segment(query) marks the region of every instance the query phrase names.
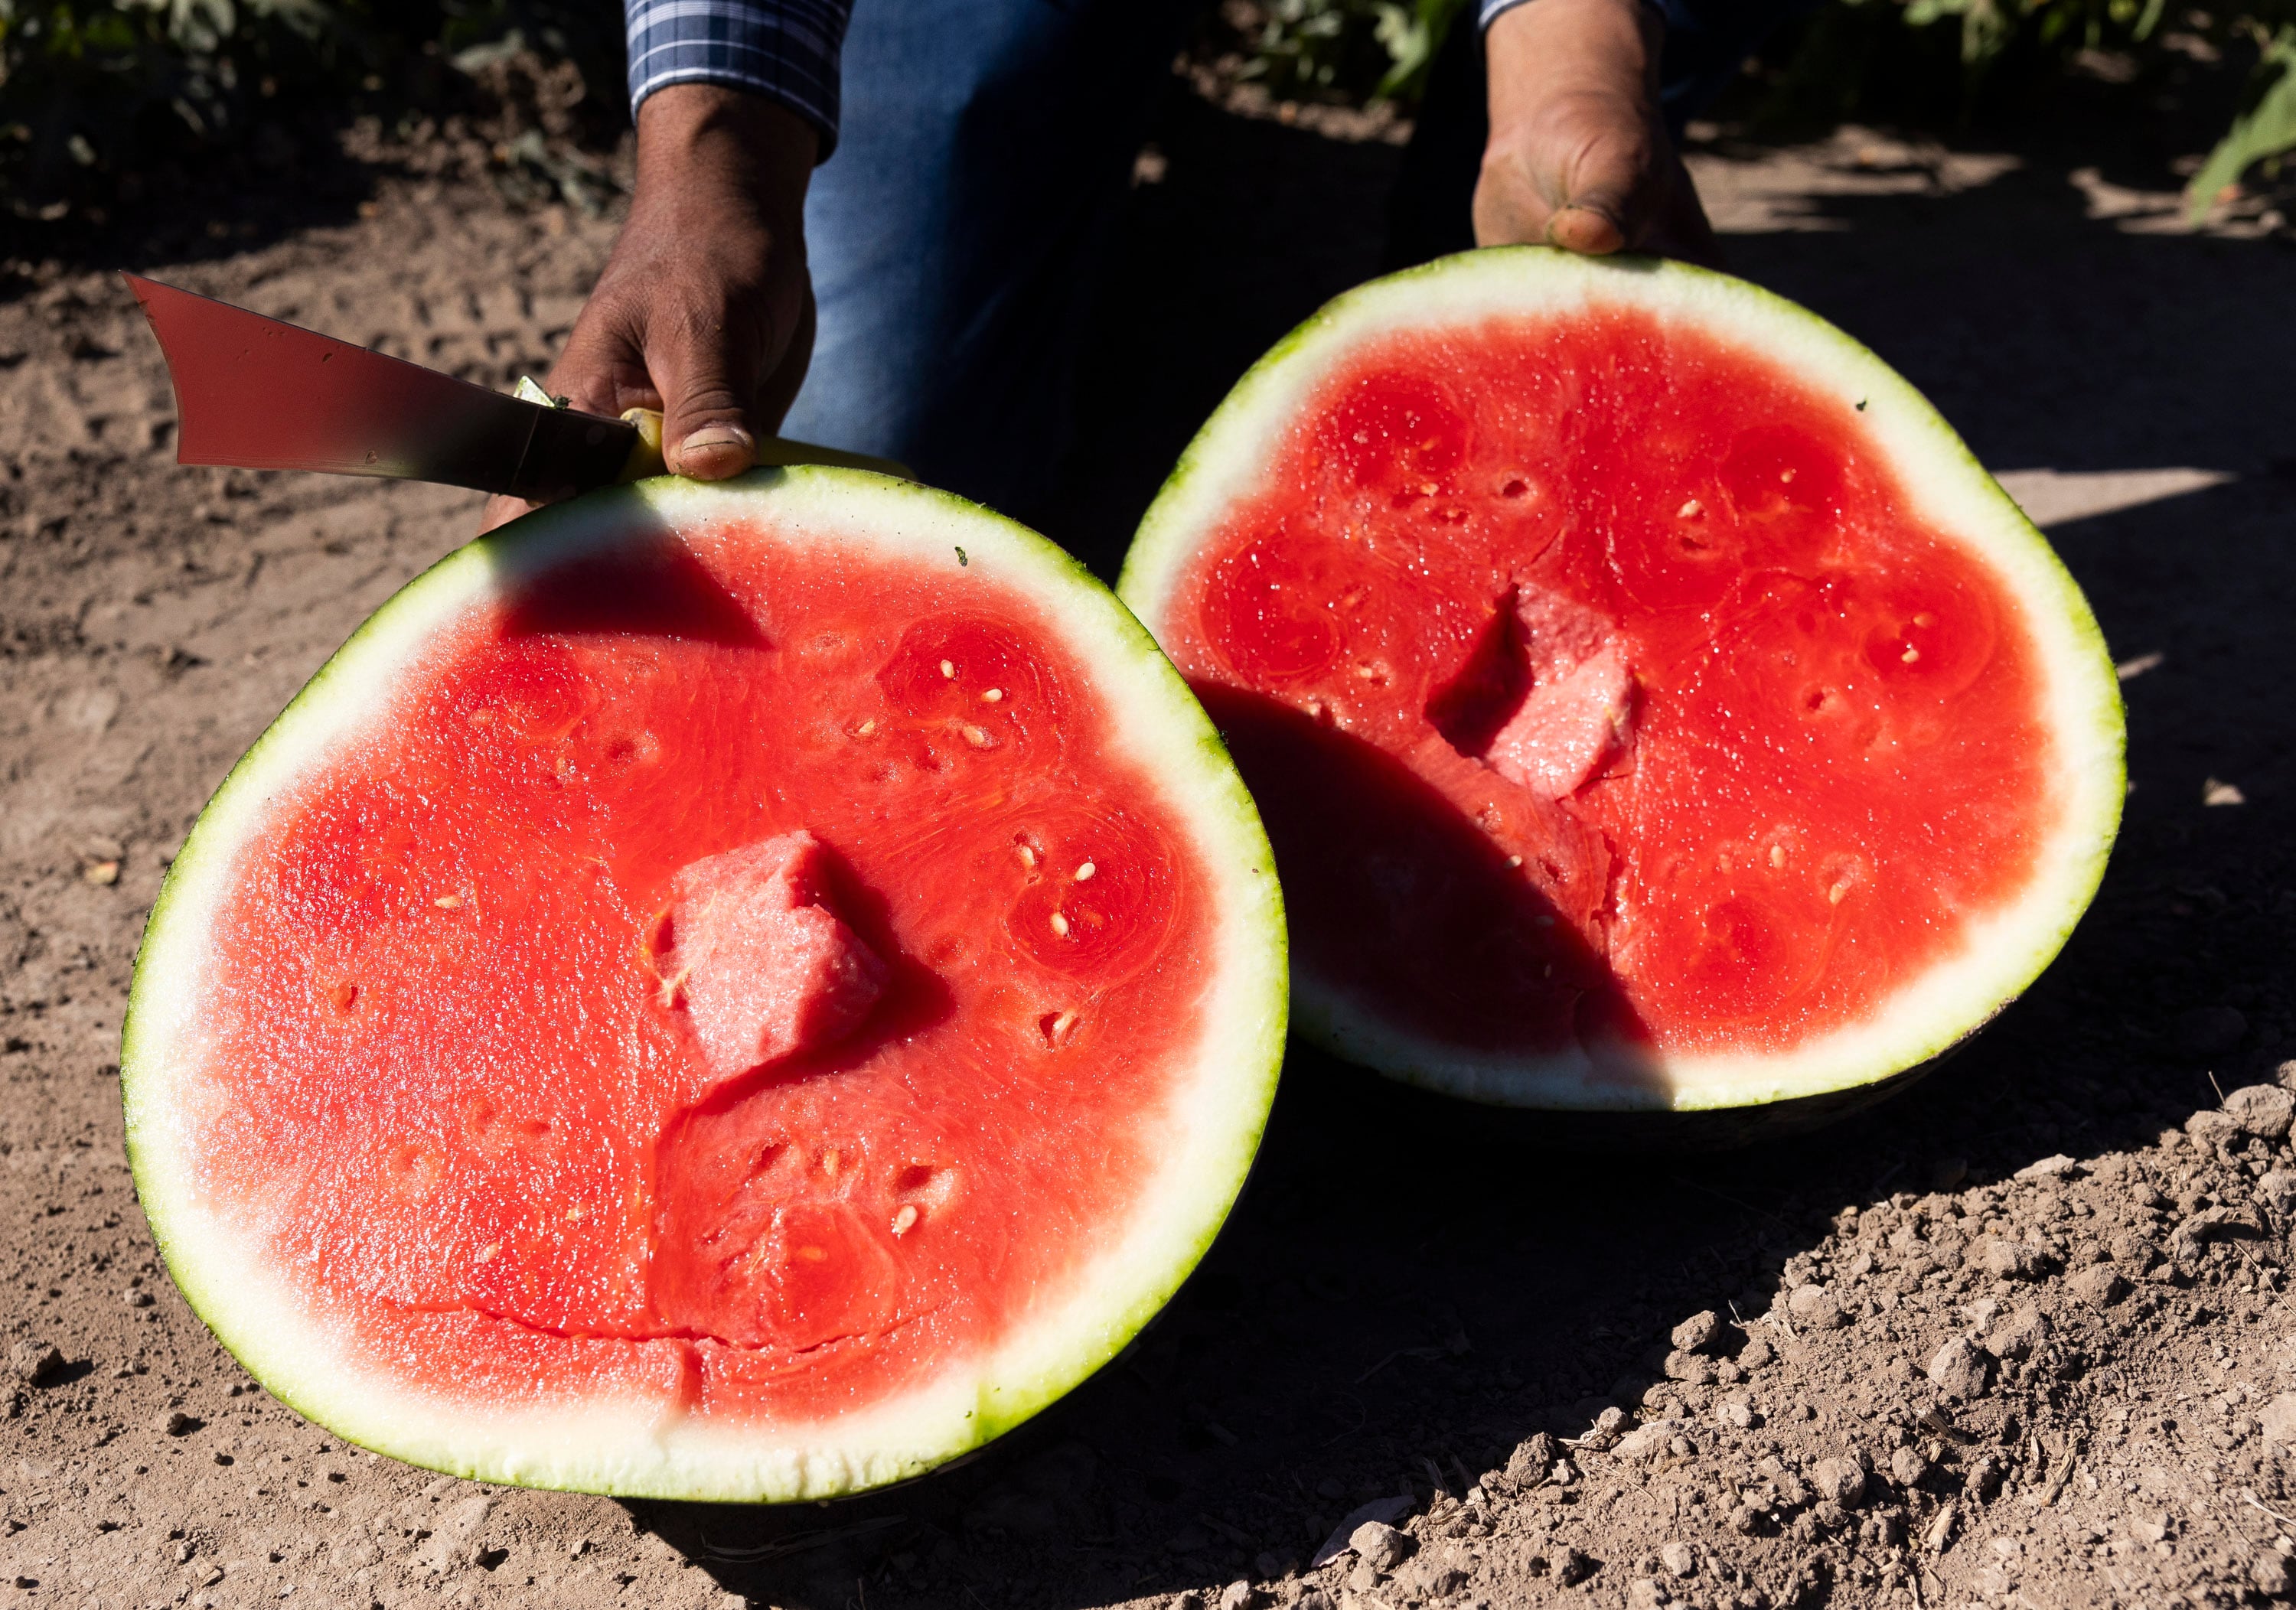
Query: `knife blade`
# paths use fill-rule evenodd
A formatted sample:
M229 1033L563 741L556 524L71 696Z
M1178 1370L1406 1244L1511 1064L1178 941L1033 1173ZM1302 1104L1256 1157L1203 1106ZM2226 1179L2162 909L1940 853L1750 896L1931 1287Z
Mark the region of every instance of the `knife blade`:
M547 503L620 478L640 437L633 422L523 401L397 358L137 275L124 274L154 331L168 364L178 409L178 462L421 479Z
M545 503L601 486L663 473L660 413L632 408L617 420L492 391L434 371L133 274L123 274L159 339L178 403L178 462L424 479ZM915 473L894 461L768 436L757 444L756 462L766 468L813 464L863 470L913 480ZM529 380L521 388L543 395Z

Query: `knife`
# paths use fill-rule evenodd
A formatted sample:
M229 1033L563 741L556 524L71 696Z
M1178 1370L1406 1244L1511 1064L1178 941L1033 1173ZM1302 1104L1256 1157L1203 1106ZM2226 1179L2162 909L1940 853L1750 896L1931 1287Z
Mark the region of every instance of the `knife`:
M663 471L660 413L636 408L615 419L496 392L446 374L138 275L124 274L161 347L176 400L178 462L417 479L545 502ZM769 437L758 445L760 464L823 463L914 478L888 461Z

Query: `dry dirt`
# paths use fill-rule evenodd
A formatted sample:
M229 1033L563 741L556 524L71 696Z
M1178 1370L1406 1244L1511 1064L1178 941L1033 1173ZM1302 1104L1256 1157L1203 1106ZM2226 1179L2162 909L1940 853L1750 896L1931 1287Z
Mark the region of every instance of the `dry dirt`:
M1949 152L1855 135L1771 151L1707 142L1696 164L1739 269L1835 317L1923 385L2040 518L2093 597L2128 682L2135 793L2098 905L2033 993L1922 1085L1822 1134L1722 1155L1590 1156L1295 1053L1259 1170L1207 1266L1132 1354L975 1464L865 1500L782 1512L615 1501L466 1484L350 1449L275 1404L219 1352L160 1271L120 1153L116 1035L140 922L186 825L241 749L368 609L472 529L476 499L432 488L176 469L163 372L125 296L98 273L50 265L0 315L0 1222L11 1227L0 1325L0 1594L29 1605L775 1604L814 1607L1290 1605L1303 1610L1578 1605L2223 1605L2288 1590L2296 1493L2296 1304L2285 1294L2296 1172L2276 1093L2217 1101L2296 1055L2289 687L2296 679L2296 254L2250 227L2194 237L2173 226L2169 151L2069 130L2062 149ZM1084 452L1044 523L1104 570L1177 445L1243 364L1300 314L1374 268L1395 145L1178 99L1135 193L1083 407ZM386 183L365 217L344 200L138 263L169 278L496 384L545 362L603 257L610 224L511 209L480 184ZM1404 1533L1313 1567L1341 1518L1379 1500Z

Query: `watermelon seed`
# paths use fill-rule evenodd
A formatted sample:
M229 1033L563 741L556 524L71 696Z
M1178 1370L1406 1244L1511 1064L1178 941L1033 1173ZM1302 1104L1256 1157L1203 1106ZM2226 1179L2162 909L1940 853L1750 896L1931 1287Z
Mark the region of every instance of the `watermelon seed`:
M1920 658L1920 653L1917 648L1908 646L1901 657L1901 662L1907 664L1916 663Z
M569 1207L564 1217L570 1222L578 1222L586 1216L586 1209L580 1203Z
M1081 882L1088 880L1096 873L1096 863L1087 861L1078 867L1073 875L1075 881Z
M1847 880L1834 884L1828 891L1829 903L1838 904L1845 897L1849 886Z
M1036 854L1030 846L1024 843L1017 846L1018 854L1025 867L1034 869L1037 862Z
M976 725L968 725L962 729L964 738L968 744L977 748L985 748L990 747L990 737L985 730Z
M1066 937L1071 929L1069 921L1061 911L1055 911L1051 914L1050 924L1057 936Z
M1782 483L1790 483L1794 479L1796 471L1793 468L1788 467L1781 470L1779 478Z
M955 679L956 673L953 662L945 658L939 662L939 669L945 679Z
M460 909L465 903L461 896L450 894L438 897L434 901L434 905L439 909L449 910Z
M905 1204L898 1211L892 1220L892 1233L898 1237L902 1236L915 1224L919 1216L918 1209L914 1205Z
M1784 868L1786 863L1786 851L1783 846L1773 846L1770 855L1771 862L1774 868Z
M1702 506L1697 499L1692 498L1683 503L1677 512L1680 519L1698 519L1703 514Z
M1003 690L996 688L991 688L985 691L980 696L982 702L992 704L1001 702L1004 697Z
M855 737L861 739L866 739L873 733L877 724L873 718L864 721L855 731Z
M489 1244L478 1251L473 1259L474 1263L482 1265L489 1262L496 1256L500 1250L500 1242Z
M1510 854L1507 858L1507 864L1512 868L1520 868L1523 862L1523 857L1519 854Z
M1913 625L1922 627L1928 627L1935 625L1935 616L1923 612L1915 615L1913 618Z

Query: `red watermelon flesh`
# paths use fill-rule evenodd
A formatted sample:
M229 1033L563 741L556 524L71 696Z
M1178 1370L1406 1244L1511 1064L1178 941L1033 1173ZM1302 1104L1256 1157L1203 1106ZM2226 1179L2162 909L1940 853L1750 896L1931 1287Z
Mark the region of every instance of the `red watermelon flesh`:
M1634 299L1452 316L1435 285L1422 315L1365 315L1359 338L1307 327L1292 345L1313 378L1286 381L1283 348L1264 366L1285 396L1253 469L1198 494L1180 472L1171 522L1152 515L1124 587L1225 731L1267 821L1292 910L1300 984L1416 1047L1451 1048L1471 1061L1591 1058L1595 1085L1647 1089L1672 1059L1775 1058L1873 1021L1898 992L1963 953L1972 929L2028 898L2076 811L2054 688L2021 583L1925 509L1854 394L1720 323ZM1200 458L1221 464L1217 419Z
M168 1053L171 1153L191 1159L187 1193L285 1288L280 1300L373 1394L486 1408L630 1406L644 1422L846 1461L794 1475L691 1477L696 1491L778 1497L867 1484L932 1462L934 1431L883 1430L844 1449L838 1430L1020 1348L1142 1228L1167 1158L1185 1150L1210 1079L1267 1091L1276 1045L1206 1057L1234 911L1181 764L1160 770L1054 596L996 582L1015 556L980 531L933 562L783 529L775 503L738 501L671 535L625 539L467 602L434 630L344 740L304 764L234 846L204 934L195 1035ZM679 1479L539 1454L519 1440L471 1466L518 1478L676 1493ZM1066 1345L1095 1361L1145 1315L1117 1312ZM958 1405L976 1442L1014 1417L986 1393ZM1166 667L1176 719L1202 723Z

